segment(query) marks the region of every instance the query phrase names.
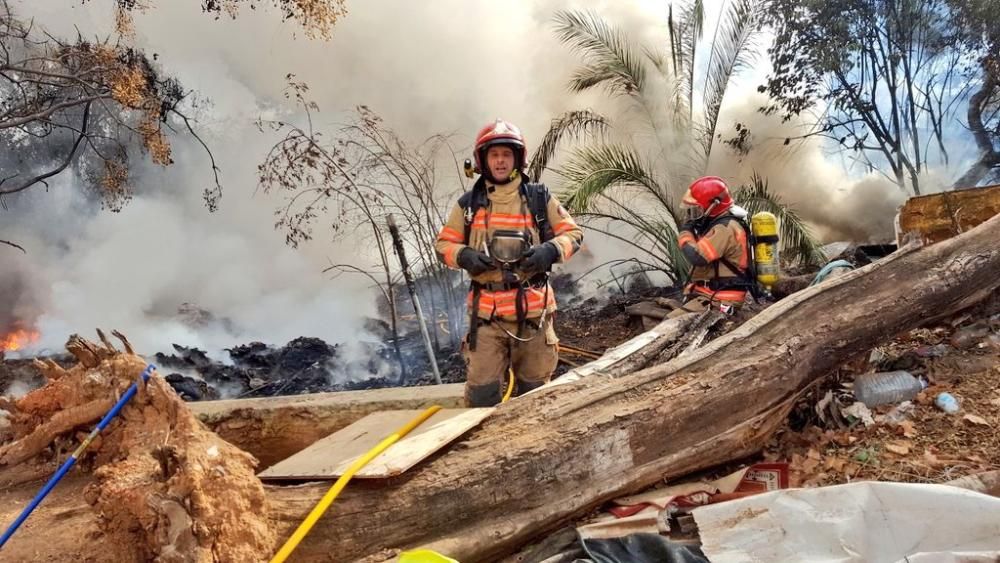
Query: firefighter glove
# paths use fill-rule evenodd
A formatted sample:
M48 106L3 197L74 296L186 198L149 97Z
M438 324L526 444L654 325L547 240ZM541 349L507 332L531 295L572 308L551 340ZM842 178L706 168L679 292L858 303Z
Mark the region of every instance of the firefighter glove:
M697 219L690 219L681 224L680 227L679 232L687 231L699 237L703 235L703 232L706 225L704 218L699 218Z
M462 249L457 257L457 262L460 267L468 272L471 276L476 276L495 268L493 259L484 253L468 247Z
M559 251L553 244L545 243L540 245L536 245L530 248L525 254L520 264L521 268L527 272L538 273L548 271L551 267L559 258Z

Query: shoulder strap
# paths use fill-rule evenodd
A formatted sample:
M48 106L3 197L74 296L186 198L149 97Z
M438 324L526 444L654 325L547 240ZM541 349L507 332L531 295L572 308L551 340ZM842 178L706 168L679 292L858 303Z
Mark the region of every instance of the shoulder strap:
M543 183L526 183L522 185L524 194L534 219L540 238L543 243L554 238L554 231L548 220L548 203L551 197L549 190Z
M713 220L709 225L708 230L717 225L725 225L734 220L746 234L747 253L748 263L746 270L742 270L735 264L724 256L720 257L719 261L723 263L733 272L741 273L748 283L755 283L756 279L754 256L754 236L752 230L747 222L738 217L731 214L727 214Z
M471 226L479 209L488 207L488 199L485 188L485 183L481 176L470 190L466 192L459 198L458 203L463 210L464 222L464 243L468 245L471 230Z

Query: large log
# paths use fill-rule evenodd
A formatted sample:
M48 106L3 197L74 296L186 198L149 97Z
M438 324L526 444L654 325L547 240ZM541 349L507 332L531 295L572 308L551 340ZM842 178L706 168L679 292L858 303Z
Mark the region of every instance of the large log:
M757 451L779 425L802 390L840 364L899 333L920 325L934 311L959 309L985 298L1000 285L1000 216L960 236L916 251L904 249L881 261L810 288L773 306L730 334L673 361L619 378L592 377L553 387L502 405L482 426L447 451L391 482L353 482L296 552L304 560L385 559L386 549L427 545L464 562L491 560L617 496L632 493L669 478L746 456ZM325 483L291 488L268 488L273 520L280 536L287 536L329 486Z

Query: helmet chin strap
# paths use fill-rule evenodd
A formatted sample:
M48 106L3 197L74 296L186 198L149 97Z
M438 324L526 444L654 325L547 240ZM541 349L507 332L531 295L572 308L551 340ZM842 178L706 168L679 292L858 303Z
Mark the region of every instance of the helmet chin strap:
M487 170L485 174L486 179L495 184L501 185L509 183L517 179L520 175L519 170L515 168L508 176L505 180L499 180L493 177L493 173Z

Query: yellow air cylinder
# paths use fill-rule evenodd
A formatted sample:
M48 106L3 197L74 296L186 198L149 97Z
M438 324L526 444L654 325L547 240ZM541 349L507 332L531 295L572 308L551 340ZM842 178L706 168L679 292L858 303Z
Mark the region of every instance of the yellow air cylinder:
M757 275L757 281L769 291L779 278L778 225L776 216L769 212L758 212L751 218L751 230L755 239L754 256Z

